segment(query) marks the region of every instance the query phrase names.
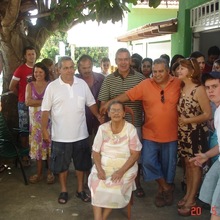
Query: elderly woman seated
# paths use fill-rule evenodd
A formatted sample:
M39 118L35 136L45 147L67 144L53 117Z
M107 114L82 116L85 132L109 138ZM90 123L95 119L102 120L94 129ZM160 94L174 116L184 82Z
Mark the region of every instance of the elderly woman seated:
M88 182L89 187L91 191L93 210L95 220L106 220L113 208L122 208L128 205L133 190L135 190L135 177L136 177L138 168L137 161L139 157L142 146L139 140L135 127L124 119L125 113L125 108L123 104L117 101L113 101L110 105L108 111L108 115L111 119L109 122L105 123L100 126L94 141L93 148L93 154L94 164Z

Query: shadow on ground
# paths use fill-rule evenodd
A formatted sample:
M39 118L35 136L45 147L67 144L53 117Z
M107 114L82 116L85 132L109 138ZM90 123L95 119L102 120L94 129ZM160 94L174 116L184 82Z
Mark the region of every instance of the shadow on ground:
M59 220L93 220L92 205L83 202L75 196L76 186L76 177L73 168L70 167L70 170L68 178L68 183L69 199L68 203L64 205L58 204L57 200L60 190L57 176L55 184L49 185L46 184L46 172L45 177L40 183L25 185L24 184L20 169L10 165L11 169L9 169L0 174L0 220ZM142 185L145 191L146 195L144 198L136 198L134 195L134 203L132 207L132 220L177 220L181 219L188 220L208 220L210 217L209 210L201 209L201 213L199 211L194 216L186 217L178 216L176 205L177 201L184 195L181 186L182 169L178 167L177 168L175 183L176 187L174 195L175 199L172 206L160 208L155 207L154 202L154 198L157 188L156 182L142 182ZM123 220L127 219L127 210L126 209L113 210L108 220ZM25 169L27 176L34 174L35 166L33 162L31 167Z

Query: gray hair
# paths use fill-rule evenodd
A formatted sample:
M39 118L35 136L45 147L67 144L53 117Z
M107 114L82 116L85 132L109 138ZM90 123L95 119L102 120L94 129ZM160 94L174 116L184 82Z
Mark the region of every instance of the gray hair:
M153 65L158 64L164 64L165 68L168 69L169 69L169 64L168 66L167 60L166 60L162 58L158 58L153 61Z
M61 57L58 61L58 68L61 68L62 66L62 62L65 61L73 61L71 57L67 56L65 56Z
M119 49L118 49L115 55L115 59L116 59L119 53L128 53L130 58L130 53L128 49L126 48L121 48Z

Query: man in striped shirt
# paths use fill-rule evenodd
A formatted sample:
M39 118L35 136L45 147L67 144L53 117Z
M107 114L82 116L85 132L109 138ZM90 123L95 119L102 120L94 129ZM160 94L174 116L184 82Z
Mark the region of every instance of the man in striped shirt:
M126 48L121 48L116 52L115 61L117 66L117 70L113 73L107 76L102 84L101 89L99 93L98 100L101 101L101 107L110 100L123 93L129 89L133 88L135 86L145 79L147 79L141 73L137 72L130 67L131 62L131 58L130 53ZM134 126L136 127L140 140L142 140L141 128L143 121L142 101L137 101L131 102L129 101L124 103L124 104L132 109L134 113ZM144 196L144 192L140 184L140 174L139 172L136 181L137 189L136 194L139 198ZM128 122L132 123L132 118L130 114L126 114L125 118Z

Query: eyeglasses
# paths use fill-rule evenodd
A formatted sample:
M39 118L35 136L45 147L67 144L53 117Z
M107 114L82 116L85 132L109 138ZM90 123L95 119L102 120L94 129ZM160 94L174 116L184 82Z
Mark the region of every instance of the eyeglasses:
M110 109L110 113L120 113L124 110L121 109Z
M160 94L161 96L161 102L164 103L165 103L164 90L161 90Z

